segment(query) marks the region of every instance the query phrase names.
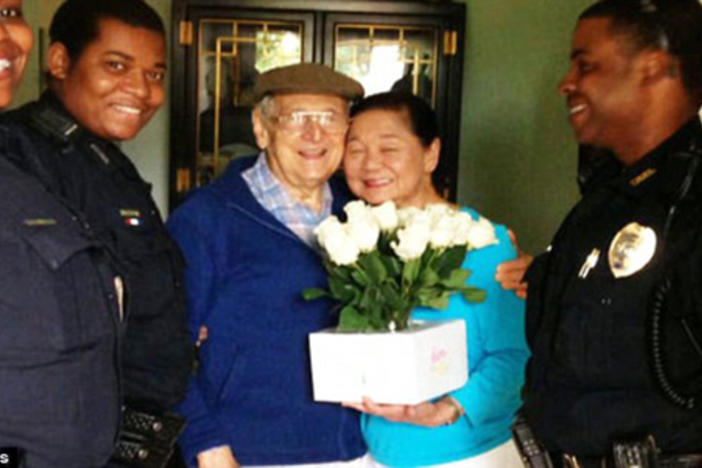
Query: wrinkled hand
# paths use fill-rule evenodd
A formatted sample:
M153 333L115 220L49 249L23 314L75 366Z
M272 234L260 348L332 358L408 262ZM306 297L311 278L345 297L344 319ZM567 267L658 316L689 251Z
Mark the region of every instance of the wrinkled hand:
M431 427L441 426L452 420L455 413L455 408L449 404L440 400L434 403L426 402L415 405L401 405L379 404L373 402L370 398L364 397L361 403L353 402L345 402L341 404L347 407L353 408L361 412L382 417L390 421L408 423L422 426Z
M221 447L217 447L201 452L197 455L198 468L239 468L240 466L236 460L229 446L223 446Z
M508 230L509 237L518 252L519 256L517 259L501 263L497 268L495 280L500 283L503 289L513 290L518 297L525 299L527 295L527 284L523 279L527 269L533 260L533 256L525 253L519 249L517 242L516 237L512 231Z

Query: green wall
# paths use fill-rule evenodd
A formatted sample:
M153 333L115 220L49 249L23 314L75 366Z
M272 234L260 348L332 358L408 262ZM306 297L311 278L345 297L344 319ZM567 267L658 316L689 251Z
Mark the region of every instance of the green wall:
M544 249L569 208L577 200L576 171L576 148L566 116L564 99L557 94L557 84L567 69L571 35L578 15L592 0L466 0L467 23L459 172L459 200L472 206L489 218L509 226L517 233L521 248L535 253Z
M567 68L570 38L577 14L593 0L461 0L466 3L467 18L463 108L459 170L459 201L469 204L494 220L508 225L516 231L522 247L533 252L543 249L568 209L578 197L575 181L576 149L566 117L563 99L556 93L556 85ZM140 170L144 178L152 183L154 196L162 212L166 212L168 187L169 111L167 103L136 139L121 145ZM38 38L38 27L46 28L60 0L24 0L26 13ZM35 98L38 94L38 55L35 48L17 103ZM170 26L171 0L148 0Z

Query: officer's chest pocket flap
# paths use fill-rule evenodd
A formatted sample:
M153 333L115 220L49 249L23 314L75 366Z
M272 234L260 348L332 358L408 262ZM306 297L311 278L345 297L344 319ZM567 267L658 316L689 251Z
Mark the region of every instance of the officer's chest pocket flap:
M105 298L105 281L97 267L91 251L95 245L71 225L56 224L48 226L25 226L22 235L28 259L21 274L32 284L33 290L17 291L12 302L16 305L5 312L14 318L9 325L14 325L19 336L23 335L22 331L27 329L42 330L43 337L40 343L33 343L38 348L65 352L94 344L112 331L111 311ZM31 347L31 340L21 339L16 342L16 348Z
M72 257L77 253L89 249L93 245L90 241L81 235L75 230L70 227L57 224L44 226L25 226L22 235L24 239L32 248L51 270L57 270Z

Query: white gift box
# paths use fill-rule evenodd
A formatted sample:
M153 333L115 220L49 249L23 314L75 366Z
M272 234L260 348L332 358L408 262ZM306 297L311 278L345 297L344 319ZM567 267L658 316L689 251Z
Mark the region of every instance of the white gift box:
M468 379L467 346L465 322L461 320L414 322L409 329L392 333L345 333L330 329L310 334L309 339L314 395L315 401L339 402L359 402L365 396L378 403L395 404L418 404L464 386Z

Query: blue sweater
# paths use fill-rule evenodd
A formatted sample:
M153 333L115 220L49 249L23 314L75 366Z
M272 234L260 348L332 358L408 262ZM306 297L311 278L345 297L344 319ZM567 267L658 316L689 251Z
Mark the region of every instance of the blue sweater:
M200 350L200 368L190 383L186 397L177 409L187 418L188 424L180 441L187 463L194 464L197 453L216 446L229 445L240 463L246 465L313 463L352 459L365 453L357 414L336 404L313 403L307 338L308 333L336 325L338 316L331 313L334 304L324 300L305 302L300 295L303 288L326 285L326 275L319 255L257 203L240 174L255 162L255 157L236 160L215 183L195 192L169 219L168 228L185 255L190 331L194 340L201 325L208 326L209 337ZM332 183L334 198L333 212L338 213L348 196Z
M486 290L486 302L475 304L469 303L459 294L452 295L448 309L442 310L418 308L413 311L412 318L426 320L464 319L467 327L469 381L465 386L451 393L466 411L466 415L453 425L433 428L390 422L383 418L364 415L362 421L363 433L372 456L382 464L398 467L413 467L452 462L474 456L489 450L507 441L510 437L510 426L514 414L521 403L519 393L523 382L524 368L528 355L524 334L524 303L511 291L504 291L494 279L497 264L515 258L515 252L504 227L496 224L496 232L499 243L468 253L462 267L472 271L468 283ZM478 214L471 209L463 209L477 219Z

